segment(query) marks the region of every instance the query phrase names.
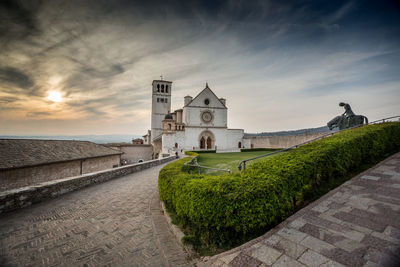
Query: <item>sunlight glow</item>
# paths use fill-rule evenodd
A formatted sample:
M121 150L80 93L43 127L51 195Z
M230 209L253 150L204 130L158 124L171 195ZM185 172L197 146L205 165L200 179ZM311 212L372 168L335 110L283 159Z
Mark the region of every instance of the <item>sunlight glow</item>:
M62 102L62 96L60 92L56 91L49 91L49 93L47 97L48 100L55 102Z

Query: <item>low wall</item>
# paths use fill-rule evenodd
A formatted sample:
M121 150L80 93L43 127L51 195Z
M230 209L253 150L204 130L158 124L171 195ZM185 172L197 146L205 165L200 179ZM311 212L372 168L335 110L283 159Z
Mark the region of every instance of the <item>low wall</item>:
M91 185L100 183L146 169L174 160L175 156L154 160L136 164L124 166L107 170L78 176L55 180L7 191L0 192L0 213L2 213L29 206L33 204L65 194Z
M84 174L96 172L111 169L115 166L120 166L120 155L110 155L107 156L83 159L56 163L52 163L11 169L0 170L0 192L24 187L54 180L70 177L78 176Z
M308 133L295 135L279 136L257 136L245 137L243 140L243 146L246 148L269 148L273 149L280 148L286 148L297 145L304 142L308 141L321 136L327 134L326 132L322 133Z

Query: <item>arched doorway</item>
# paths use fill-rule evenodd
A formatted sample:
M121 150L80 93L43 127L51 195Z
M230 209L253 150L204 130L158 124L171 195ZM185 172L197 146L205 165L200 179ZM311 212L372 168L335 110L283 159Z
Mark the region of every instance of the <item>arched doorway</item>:
M203 131L199 136L199 145L200 149L208 149L206 150L214 149L215 147L215 137L213 133L207 130L205 131Z
M203 136L200 141L200 149L205 149L205 140Z
M207 149L211 149L212 147L212 140L209 136L207 139Z

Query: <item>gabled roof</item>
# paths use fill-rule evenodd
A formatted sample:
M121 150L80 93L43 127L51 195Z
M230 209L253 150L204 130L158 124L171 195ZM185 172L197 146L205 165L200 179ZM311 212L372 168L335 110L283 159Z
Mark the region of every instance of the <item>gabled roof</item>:
M83 159L122 154L122 152L87 141L57 140L18 139L0 139L0 170L32 166Z
M206 83L206 87L195 97L186 105L184 106L186 107L191 105L191 103L192 103L200 96L206 91L209 90L212 94L217 100L224 108L227 108L225 104L219 99L221 98L218 98L214 92L209 88L208 83Z

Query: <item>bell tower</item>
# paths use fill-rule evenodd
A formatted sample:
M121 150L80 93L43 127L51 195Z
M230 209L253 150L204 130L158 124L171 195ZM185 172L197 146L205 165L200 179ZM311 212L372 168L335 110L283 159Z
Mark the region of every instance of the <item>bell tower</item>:
M156 138L162 133L162 121L165 117L171 110L171 101L172 81L167 81L160 79L162 80L153 80L152 85L152 106L151 129L151 142Z

